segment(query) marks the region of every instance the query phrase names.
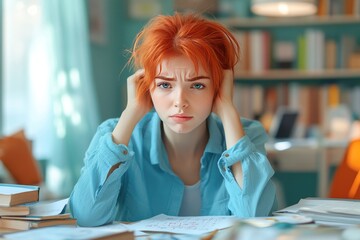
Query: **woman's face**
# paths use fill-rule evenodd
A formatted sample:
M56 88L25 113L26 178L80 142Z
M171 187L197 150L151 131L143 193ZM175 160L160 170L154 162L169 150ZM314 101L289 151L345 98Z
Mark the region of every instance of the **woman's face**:
M214 96L214 91L213 82L208 73L200 65L197 73L191 60L184 56L176 56L162 61L158 69L158 73L155 78L153 89L151 85L151 97L156 111L166 127L177 133L189 133L195 129L204 122L211 113Z

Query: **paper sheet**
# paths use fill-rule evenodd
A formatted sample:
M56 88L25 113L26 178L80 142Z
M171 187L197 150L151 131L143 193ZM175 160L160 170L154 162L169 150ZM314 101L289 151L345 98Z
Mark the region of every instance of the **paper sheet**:
M161 214L152 218L137 222L138 223L130 224L128 225L131 230L145 231L156 232L165 232L181 234L191 234L198 235L206 233L213 231L217 229L222 229L226 228L231 227L236 219L234 216L206 216L184 217L170 216Z
M58 226L42 228L14 233L4 235L6 239L13 239L32 240L36 239L37 240L70 240L68 239L75 240L86 240L88 239L104 237L112 234L124 232L128 231L125 225L119 224L113 224L100 227L79 227L70 225Z

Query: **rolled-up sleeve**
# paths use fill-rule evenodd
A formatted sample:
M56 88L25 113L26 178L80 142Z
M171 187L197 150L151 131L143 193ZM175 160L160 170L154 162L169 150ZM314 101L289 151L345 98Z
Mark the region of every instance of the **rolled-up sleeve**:
M232 214L241 217L269 216L276 201L275 188L271 180L274 172L266 156L264 145L264 140L266 135L262 128L255 128L256 131L244 136L232 147L224 152L218 162L219 170L224 178L226 188L230 197L228 207ZM237 162L241 162L243 177L243 187L241 188L234 177L231 170L231 166ZM254 138L250 139L249 135Z
M112 140L112 134L113 124L111 124L114 120L108 120L99 126L98 130L93 138L85 155L84 166L81 171L81 175L71 194L69 202L71 212L73 216L77 221L80 226L97 226L112 222L114 220L118 205L117 199L123 185L123 179L126 172L134 157L134 153L130 151L125 145L117 145ZM113 171L111 175L107 178L109 170L117 163L121 163L120 167Z

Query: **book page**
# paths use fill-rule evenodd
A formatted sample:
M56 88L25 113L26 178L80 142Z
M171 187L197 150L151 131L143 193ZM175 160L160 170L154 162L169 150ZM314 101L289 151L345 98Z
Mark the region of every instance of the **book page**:
M167 232L181 234L191 234L198 235L210 232L218 229L222 229L226 228L231 227L236 219L234 216L203 216L185 217L169 216L161 214L152 218L140 221L133 224L128 225L131 230L145 231L156 232Z
M30 212L29 216L50 216L57 215L63 212L68 202L68 198L53 202L39 202L32 204L26 205L30 207Z

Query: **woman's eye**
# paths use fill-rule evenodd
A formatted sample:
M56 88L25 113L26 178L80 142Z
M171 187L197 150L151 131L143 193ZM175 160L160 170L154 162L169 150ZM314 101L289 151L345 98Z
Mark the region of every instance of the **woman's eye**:
M195 83L194 85L193 83L193 88L198 89L202 89L206 87L202 84L200 83Z
M161 88L166 89L170 88L172 86L168 83L163 82L156 85Z

